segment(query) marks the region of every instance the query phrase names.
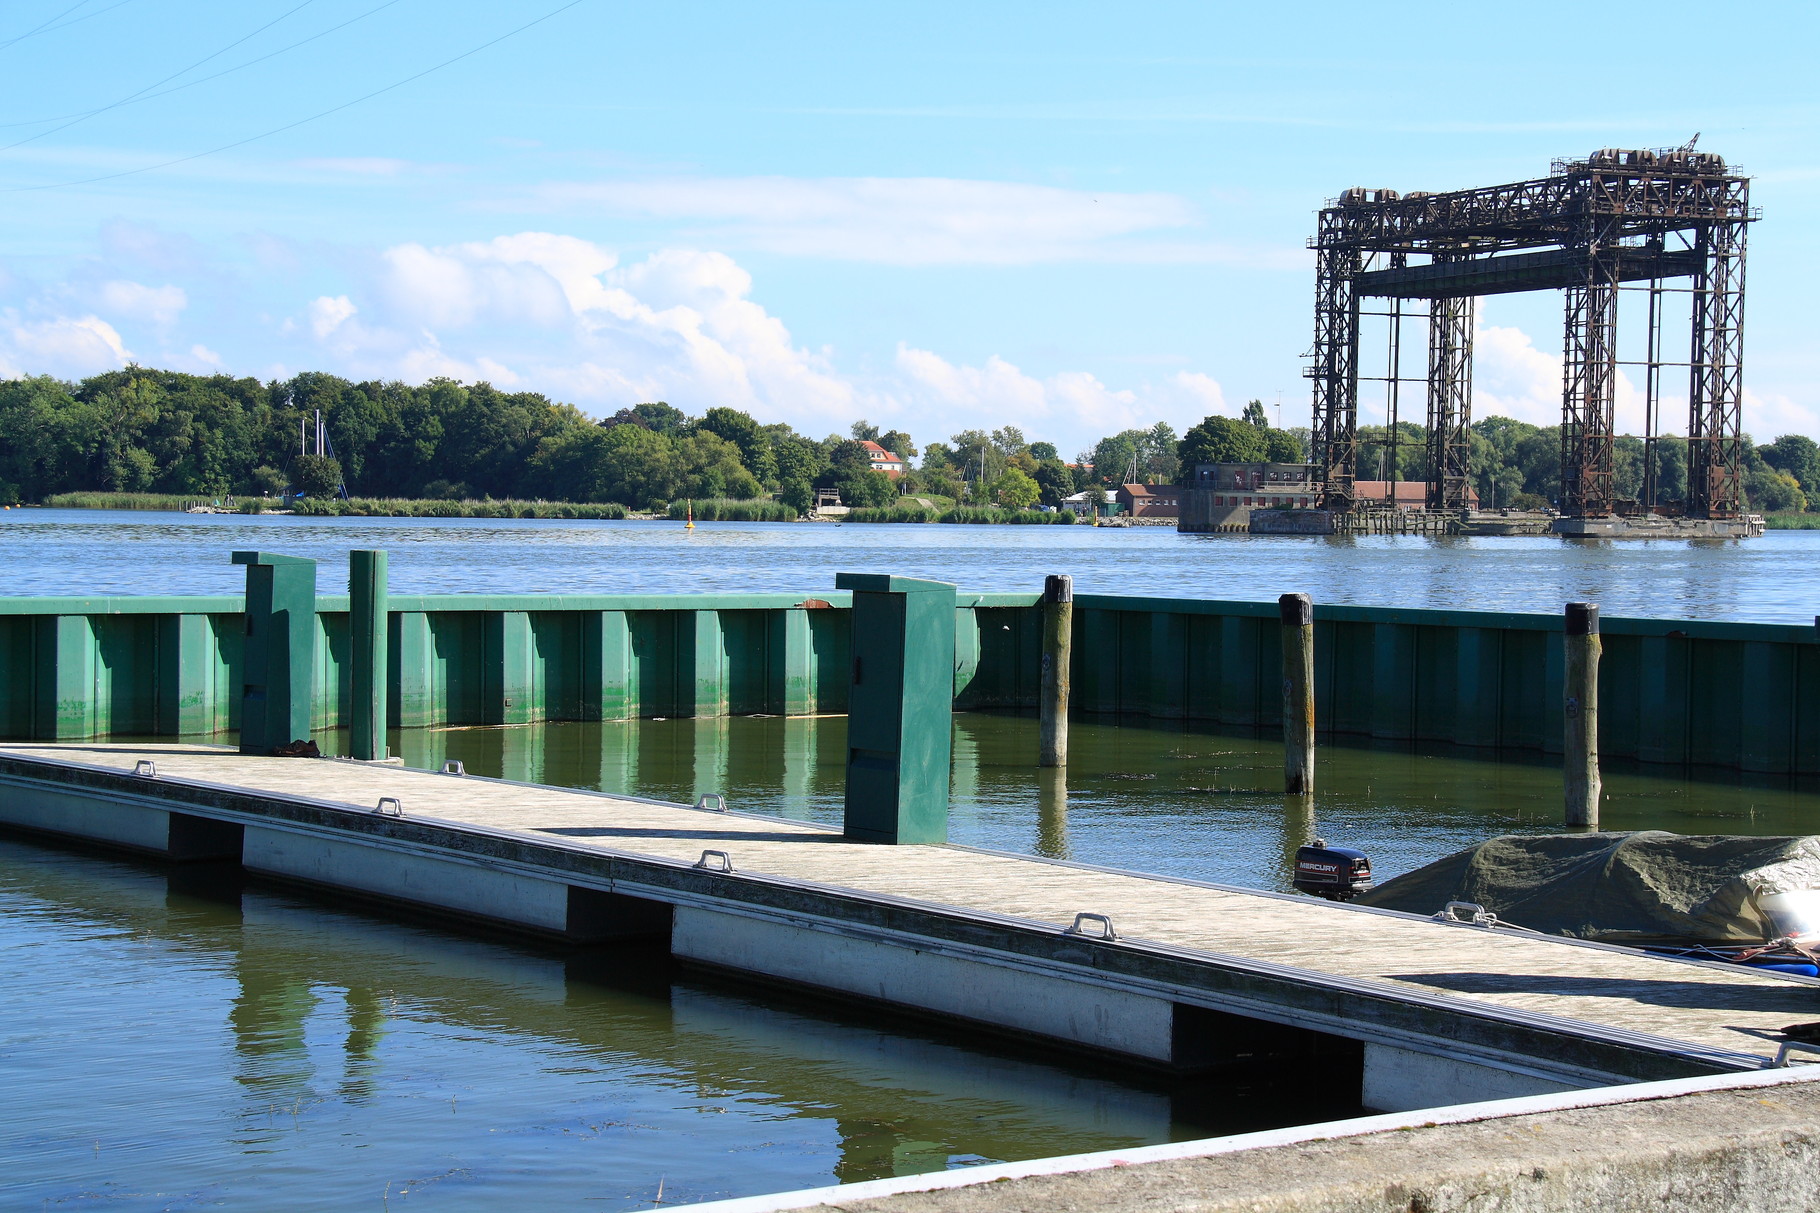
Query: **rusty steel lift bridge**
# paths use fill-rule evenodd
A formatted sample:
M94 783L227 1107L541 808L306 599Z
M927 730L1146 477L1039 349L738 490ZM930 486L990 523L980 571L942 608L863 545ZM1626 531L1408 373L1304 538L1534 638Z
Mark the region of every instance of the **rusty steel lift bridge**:
M1366 379L1386 384L1387 442L1394 462L1399 391L1404 383L1424 383L1427 399L1428 509L1453 511L1467 508L1474 297L1545 289L1565 291L1561 512L1565 519L1601 519L1648 512L1717 520L1740 518L1741 365L1744 276L1749 180L1692 144L1670 150L1601 150L1582 160L1556 161L1548 178L1441 193L1351 189L1319 213L1315 340L1307 376L1313 380L1312 464L1323 508L1349 513L1368 504L1355 496L1361 316L1382 316L1390 322L1386 374ZM1689 369L1688 497L1680 506L1657 501L1657 443L1663 371L1673 366ZM1613 487L1614 407L1620 365L1645 368L1645 470L1640 500L1619 500ZM1648 294L1647 359L1621 364L1617 350L1618 296L1625 289ZM1668 294L1691 296L1691 348L1686 363L1663 361L1660 333ZM1428 352L1426 379L1401 374L1402 321L1422 318L1412 301L1426 301ZM1361 311L1365 299L1385 300L1385 311Z

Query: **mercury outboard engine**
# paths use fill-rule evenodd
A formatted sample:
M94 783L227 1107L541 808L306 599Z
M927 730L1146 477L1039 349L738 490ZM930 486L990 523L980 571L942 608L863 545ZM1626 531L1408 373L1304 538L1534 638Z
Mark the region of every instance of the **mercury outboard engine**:
M1297 890L1332 900L1346 901L1373 888L1370 861L1362 851L1343 847L1329 847L1323 839L1315 838L1310 845L1300 846L1296 851L1293 883Z

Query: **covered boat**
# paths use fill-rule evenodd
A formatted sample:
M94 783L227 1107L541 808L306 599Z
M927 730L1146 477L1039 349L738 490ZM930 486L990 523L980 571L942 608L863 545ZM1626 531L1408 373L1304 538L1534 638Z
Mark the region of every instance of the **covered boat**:
M1623 945L1749 945L1790 938L1806 940L1820 932L1820 836L1687 836L1661 831L1501 836L1388 881L1358 898L1354 904L1428 915L1444 912L1450 903L1473 903L1501 922L1549 934Z

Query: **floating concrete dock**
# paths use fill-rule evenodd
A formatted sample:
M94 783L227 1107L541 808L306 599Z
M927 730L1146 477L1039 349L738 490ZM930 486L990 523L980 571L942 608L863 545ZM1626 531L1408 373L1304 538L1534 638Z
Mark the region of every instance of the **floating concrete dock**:
M1319 1062L1358 1086L1361 1105L1384 1111L1763 1069L1774 1064L1783 1025L1820 1016L1820 981L1647 956L1636 951L1457 925L1309 899L944 845L872 845L794 821L378 764L256 757L204 745L0 745L0 823L185 859L235 859L251 872L572 941L660 938L683 960L926 1013L1167 1069L1191 1071L1276 1059Z

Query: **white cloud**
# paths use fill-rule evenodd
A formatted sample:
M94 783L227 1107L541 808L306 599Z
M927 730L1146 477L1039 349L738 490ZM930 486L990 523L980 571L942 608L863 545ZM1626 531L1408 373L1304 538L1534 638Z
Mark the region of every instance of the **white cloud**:
M1560 425L1563 393L1563 360L1559 354L1539 350L1528 333L1514 326L1481 325L1474 330L1473 411L1475 417L1499 414L1542 426ZM1614 429L1621 434L1642 434L1645 429L1645 392L1623 368L1619 369L1614 395ZM1659 399L1658 433L1684 433L1687 396L1676 388L1680 382L1672 371L1665 374Z
M323 296L314 300L309 306L311 330L318 339L326 338L357 312L357 308L346 295L333 297Z
M733 407L816 434L843 429L858 416L940 437L970 426L1016 424L1066 447L1164 419L1181 429L1226 406L1219 382L1204 373L1176 370L1153 382L1115 387L1080 369L1034 377L1000 356L969 366L904 342L886 370L843 374L830 351L803 348L782 321L753 299L751 274L725 253L669 248L624 265L611 249L571 236L528 231L487 241L440 246L406 243L380 253L368 293L320 297L311 304L308 329L319 345L313 360L358 376L400 377L415 382L436 374L530 387L605 412L642 400L668 399L695 413L713 406Z
M760 177L547 185L540 192L542 202L630 216L707 224L701 235L714 242L785 254L912 265L946 263L1020 264L1071 259L1133 256L1144 259L1230 259L1245 254L1216 246L1175 244L1165 251L1129 245L1130 236L1196 226L1199 214L1189 202L1174 194L1098 192L1026 184L944 178L801 178Z
M1530 336L1517 327L1486 325L1475 330L1473 354L1473 411L1475 417L1497 414L1544 426L1560 423L1562 373L1560 356L1538 350Z
M1159 384L1143 384L1137 388L1113 389L1087 372L1062 372L1039 380L996 355L979 366L954 365L933 352L900 344L896 361L909 406L901 411L908 421L927 424L943 434L965 428L990 428L1009 423L1055 441L1067 453L1102 436L1132 428L1147 428L1166 420L1180 433L1210 413L1224 411L1224 394L1218 382L1203 373L1179 372Z
M1759 393L1747 387L1743 390L1743 428L1760 443L1767 443L1782 435L1792 433L1814 436L1820 435L1820 407L1801 403L1784 393Z
M182 288L172 285L152 287L128 280L114 280L103 283L99 291L99 300L104 309L127 318L148 322L162 328L172 325L188 304L187 294Z
M115 328L95 315L58 317L46 320L23 320L14 309L0 313L0 368L9 378L25 374L52 374L65 377L79 377L122 366L133 359Z
M842 423L856 414L857 389L835 373L824 355L796 347L783 323L749 298L752 278L730 258L718 253L670 249L623 268L613 252L589 241L550 233L526 232L485 241L434 247L409 242L381 254L372 301L324 297L312 305L312 331L332 352L366 372L420 379L434 373L506 384L534 384L549 394L602 408L667 397L700 408L725 405L811 427Z

